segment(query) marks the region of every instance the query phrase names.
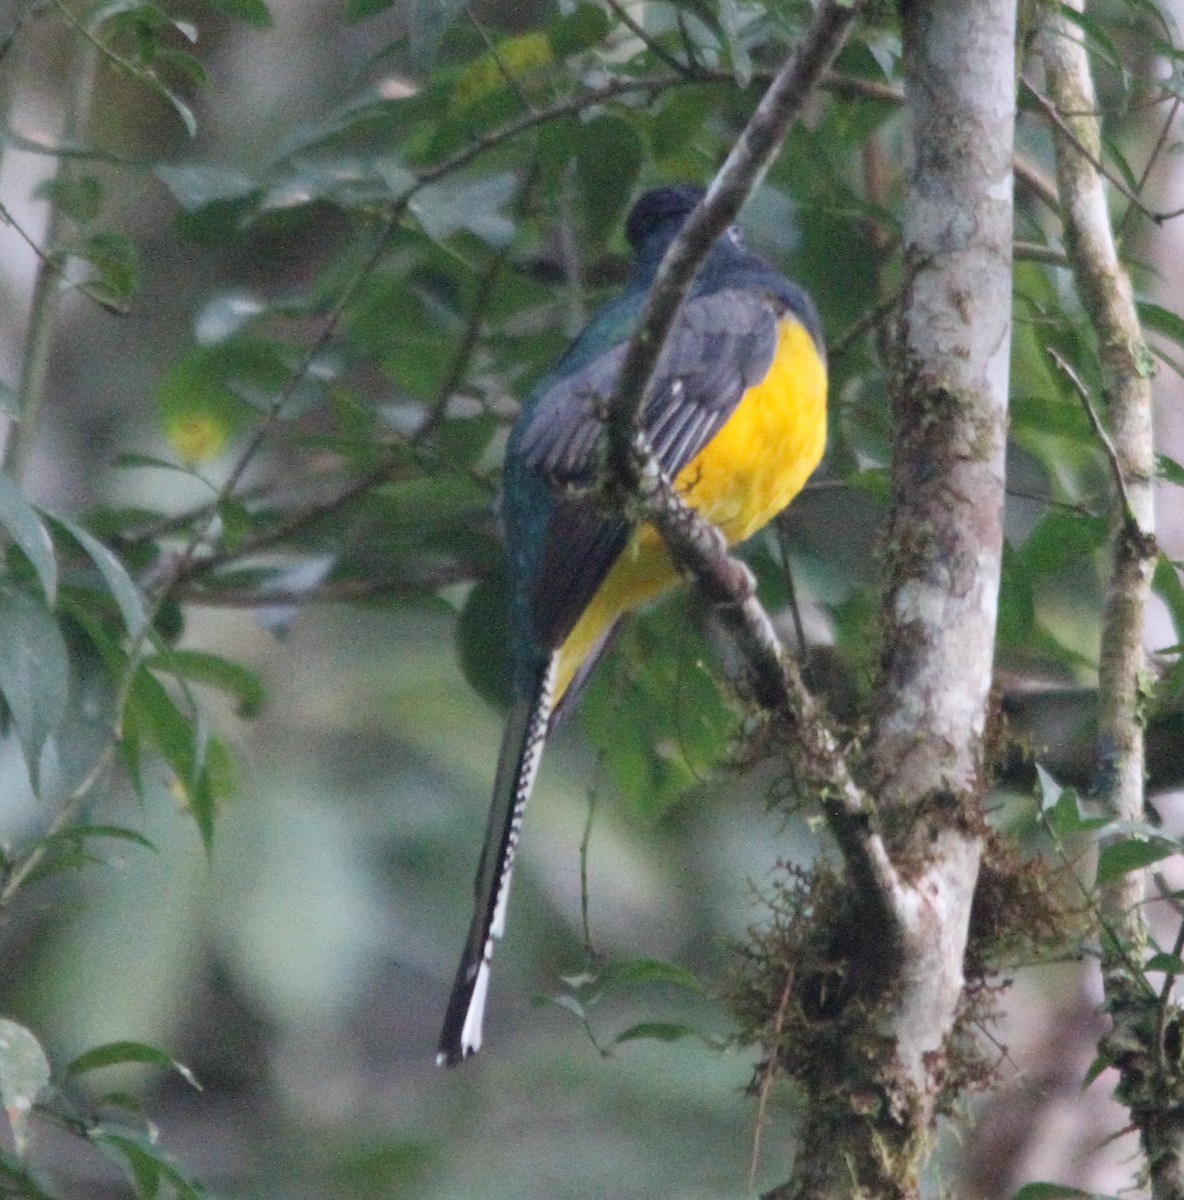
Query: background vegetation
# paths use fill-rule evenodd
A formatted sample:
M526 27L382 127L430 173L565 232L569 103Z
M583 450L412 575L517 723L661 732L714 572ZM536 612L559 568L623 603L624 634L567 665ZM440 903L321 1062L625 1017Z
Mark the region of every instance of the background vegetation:
M459 1072L436 1071L433 1046L463 930L500 727L503 585L494 506L504 434L517 403L627 268L620 220L645 185L710 178L811 15L809 4L694 0L606 3L242 0L195 5L15 3L1 17L0 394L10 421L1 486L0 683L8 717L0 753L1 1083L12 1126L0 1163L0 1193L27 1197L220 1194L267 1197L730 1195L786 1176L794 1093L775 1086L758 1106L774 1130L754 1153L758 1105L741 1097L758 1061L725 1008L739 939L787 863L812 861L826 842L721 676L691 596L676 596L626 630L550 755L527 826L510 934L499 955L486 1053ZM813 292L831 342L832 422L827 463L784 520L747 548L765 600L841 719L866 699L876 658L878 559L889 497L888 343L902 285L900 32L891 12L863 21L743 217L750 242ZM1007 727L991 818L1051 872L1082 857L1092 810L1061 786L1089 784L1110 463L1090 417L1103 391L1095 343L1066 267L1040 72L1025 52L1043 17L1036 9L1022 30L1009 496L996 680ZM1116 1192L1133 1174L1108 1071L1079 1097L1098 1039L1096 963L1070 938L999 965L1007 1016L978 1034L1002 1091L980 1103L978 1133L937 1165L967 1193L1004 1197L1034 1178ZM1181 42L1167 6L1115 0L1073 20L1097 74L1116 224L1152 338L1168 446L1184 332L1171 238ZM1184 617L1172 507L1184 470L1165 454L1156 673L1146 687L1155 789L1180 783L1178 629ZM1170 894L1179 820L1164 798L1157 828L1110 857L1112 874L1155 860ZM1153 981L1168 1001L1179 963L1178 915L1164 902Z

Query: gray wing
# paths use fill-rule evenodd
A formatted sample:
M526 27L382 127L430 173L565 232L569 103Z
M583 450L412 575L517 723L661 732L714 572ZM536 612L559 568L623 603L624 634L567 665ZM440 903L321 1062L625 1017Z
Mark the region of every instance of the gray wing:
M728 289L692 300L685 305L660 357L654 386L641 419L657 461L672 479L707 443L729 417L747 389L763 380L772 363L777 341L778 302L768 294ZM558 381L531 410L519 438L518 452L526 465L558 483L584 487L594 482L605 407L625 355L626 345L614 346L584 368Z
M654 453L665 474L671 479L700 452L733 413L744 393L766 377L776 352L779 304L771 295L750 291L722 290L686 303L660 358L656 380L641 419ZM561 645L629 539L626 522L606 515L591 501L565 495L558 500L548 526L546 544L533 595L535 628L541 644L553 647ZM604 411L626 350L620 344L552 387L527 414L516 448L524 465L559 485L588 486L595 482Z

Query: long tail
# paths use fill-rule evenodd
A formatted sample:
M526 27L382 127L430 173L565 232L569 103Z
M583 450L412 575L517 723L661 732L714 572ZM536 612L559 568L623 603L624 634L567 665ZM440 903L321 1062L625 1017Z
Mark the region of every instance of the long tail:
M536 777L548 731L558 659L557 654L552 656L533 693L514 702L510 711L500 753L485 841L475 883L475 911L450 998L438 1047L437 1064L455 1066L480 1048L494 942L503 936L512 870L524 811Z

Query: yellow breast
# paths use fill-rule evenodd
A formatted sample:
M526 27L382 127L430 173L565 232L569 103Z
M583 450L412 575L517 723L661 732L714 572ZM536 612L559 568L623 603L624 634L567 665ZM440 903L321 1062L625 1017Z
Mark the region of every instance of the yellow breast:
M777 353L765 380L747 391L731 417L708 444L679 474L674 483L690 504L722 530L731 544L744 540L782 510L797 495L824 454L826 435L826 366L806 329L789 317L780 324ZM656 528L642 524L604 580L561 649L555 697L557 702L588 655L593 652L618 618L668 590L679 578Z

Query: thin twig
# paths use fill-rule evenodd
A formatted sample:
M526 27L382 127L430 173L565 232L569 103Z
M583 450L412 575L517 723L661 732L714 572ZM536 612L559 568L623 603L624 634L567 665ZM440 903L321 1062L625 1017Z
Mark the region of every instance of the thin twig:
M1063 250L1043 243L1026 240L1018 239L1013 244L1013 258L1017 260L1037 262L1061 268L1069 268L1070 264L1067 256Z
M435 564L428 570L402 578L377 581L369 579L330 580L308 589L279 587L261 588L252 586L242 587L220 584L214 588L175 586L172 596L177 602L212 608L239 609L264 609L396 598L414 598L455 584L476 582L481 576L469 563L458 562L449 564Z
M1055 183L1036 162L1021 152L1014 152L1013 157L1013 170L1017 179L1027 187L1051 210L1059 213L1059 198Z
M487 309L494 296L497 283L508 260L512 244L508 241L494 256L479 283L466 325L447 373L438 389L432 405L425 419L409 440L411 446L424 442L438 427L445 415L448 403L465 378L480 340L480 336Z
M591 839L593 831L605 761L605 752L603 748L598 752L591 785L588 789L588 805L579 847L580 895L581 919L585 954L590 961L595 961L596 955L591 934L590 913L589 860Z
M509 68L498 48L484 27L472 11L471 5L465 4L465 15L480 37L504 81L513 92L526 111L530 112L534 111L534 106L522 87L521 83Z
M1101 145L1095 88L1085 48L1075 40L1066 13L1081 13L1085 0L1066 0L1063 12L1050 10L1040 43L1050 100L1041 100L1053 121L1058 187L1061 194L1065 239L1085 314L1096 335L1101 375L1113 436L1106 435L1085 390L1061 362L1087 406L1087 414L1106 451L1115 481L1116 503L1112 506L1110 559L1098 658L1098 702L1094 791L1111 817L1132 822L1144 817L1146 801L1146 742L1141 703L1146 665L1145 617L1155 561L1154 454L1151 390L1144 337L1128 278L1118 256L1100 162L1084 148ZM1159 1046L1150 1044L1149 1017L1158 1023L1162 1010L1142 968L1149 937L1144 910L1146 871L1131 871L1098 886L1097 915L1101 930L1102 984L1112 1025L1100 1048L1114 1057L1122 1078L1119 1091L1139 1132L1154 1200L1178 1200L1184 1161L1184 1130L1176 1063L1165 1063ZM1137 208L1159 222L1167 217L1151 213L1139 200ZM1118 185L1131 200L1130 189Z
M1055 348L1050 346L1045 349L1050 359L1072 384L1080 399L1095 434L1104 450L1128 524L1135 520L1127 483L1116 448L1091 399L1087 388L1074 369Z
M832 342L828 349L828 357L832 363L841 359L865 333L878 326L898 308L904 288L897 288L888 296L859 318Z
M796 592L790 555L790 545L786 518L784 513L774 519L774 524L781 561L782 575L786 589L788 605L793 623L796 642L796 650L799 656L804 655L808 650L805 631Z
M762 1067L756 1118L754 1124L748 1180L748 1191L753 1190L759 1165L761 1142L766 1119L769 1095L777 1073L778 1044L783 1028L795 980L795 970L791 965L787 971L767 1043L767 1057Z
M644 409L658 357L698 268L719 236L733 222L743 204L779 153L782 141L807 98L833 60L863 4L823 0L810 27L784 66L777 72L702 203L695 209L666 253L627 350L608 405L607 448L611 470L625 494L635 494L639 481L633 456L633 437L639 413Z
M1150 177L1151 173L1167 145L1167 141L1181 106L1181 98L1173 95L1169 111L1135 188L1137 193L1142 194ZM1136 211L1133 205L1129 205L1115 226L1115 238L1120 241L1132 212Z
M1073 132L1055 103L1041 92L1022 74L1019 79L1024 88L1037 102L1055 127L1094 168L1102 175L1142 214L1157 224L1162 224L1184 214L1184 207L1170 211L1161 211L1150 208L1120 177L1109 171L1097 155Z
M689 80L697 80L699 73L697 69L681 62L671 54L636 21L619 0L606 0L607 6L618 18L655 56L669 67Z
M50 848L50 840L73 824L88 796L111 767L119 738L113 733L108 738L88 772L76 786L60 800L58 810L45 832L25 855L16 861L11 871L6 874L0 894L0 910L4 909L41 864Z
M55 197L51 201L45 238L46 252L39 254L21 360L21 369L17 392L17 418L0 455L0 466L18 481L22 480L37 432L41 407L44 398L57 322L59 293L58 278L61 267L54 254L63 239L67 218ZM71 68L62 130L65 140L76 139L88 121L97 66L96 55L90 46L79 46ZM58 182L68 179L73 168L69 161L61 160L55 177ZM6 219L24 236L9 214Z

